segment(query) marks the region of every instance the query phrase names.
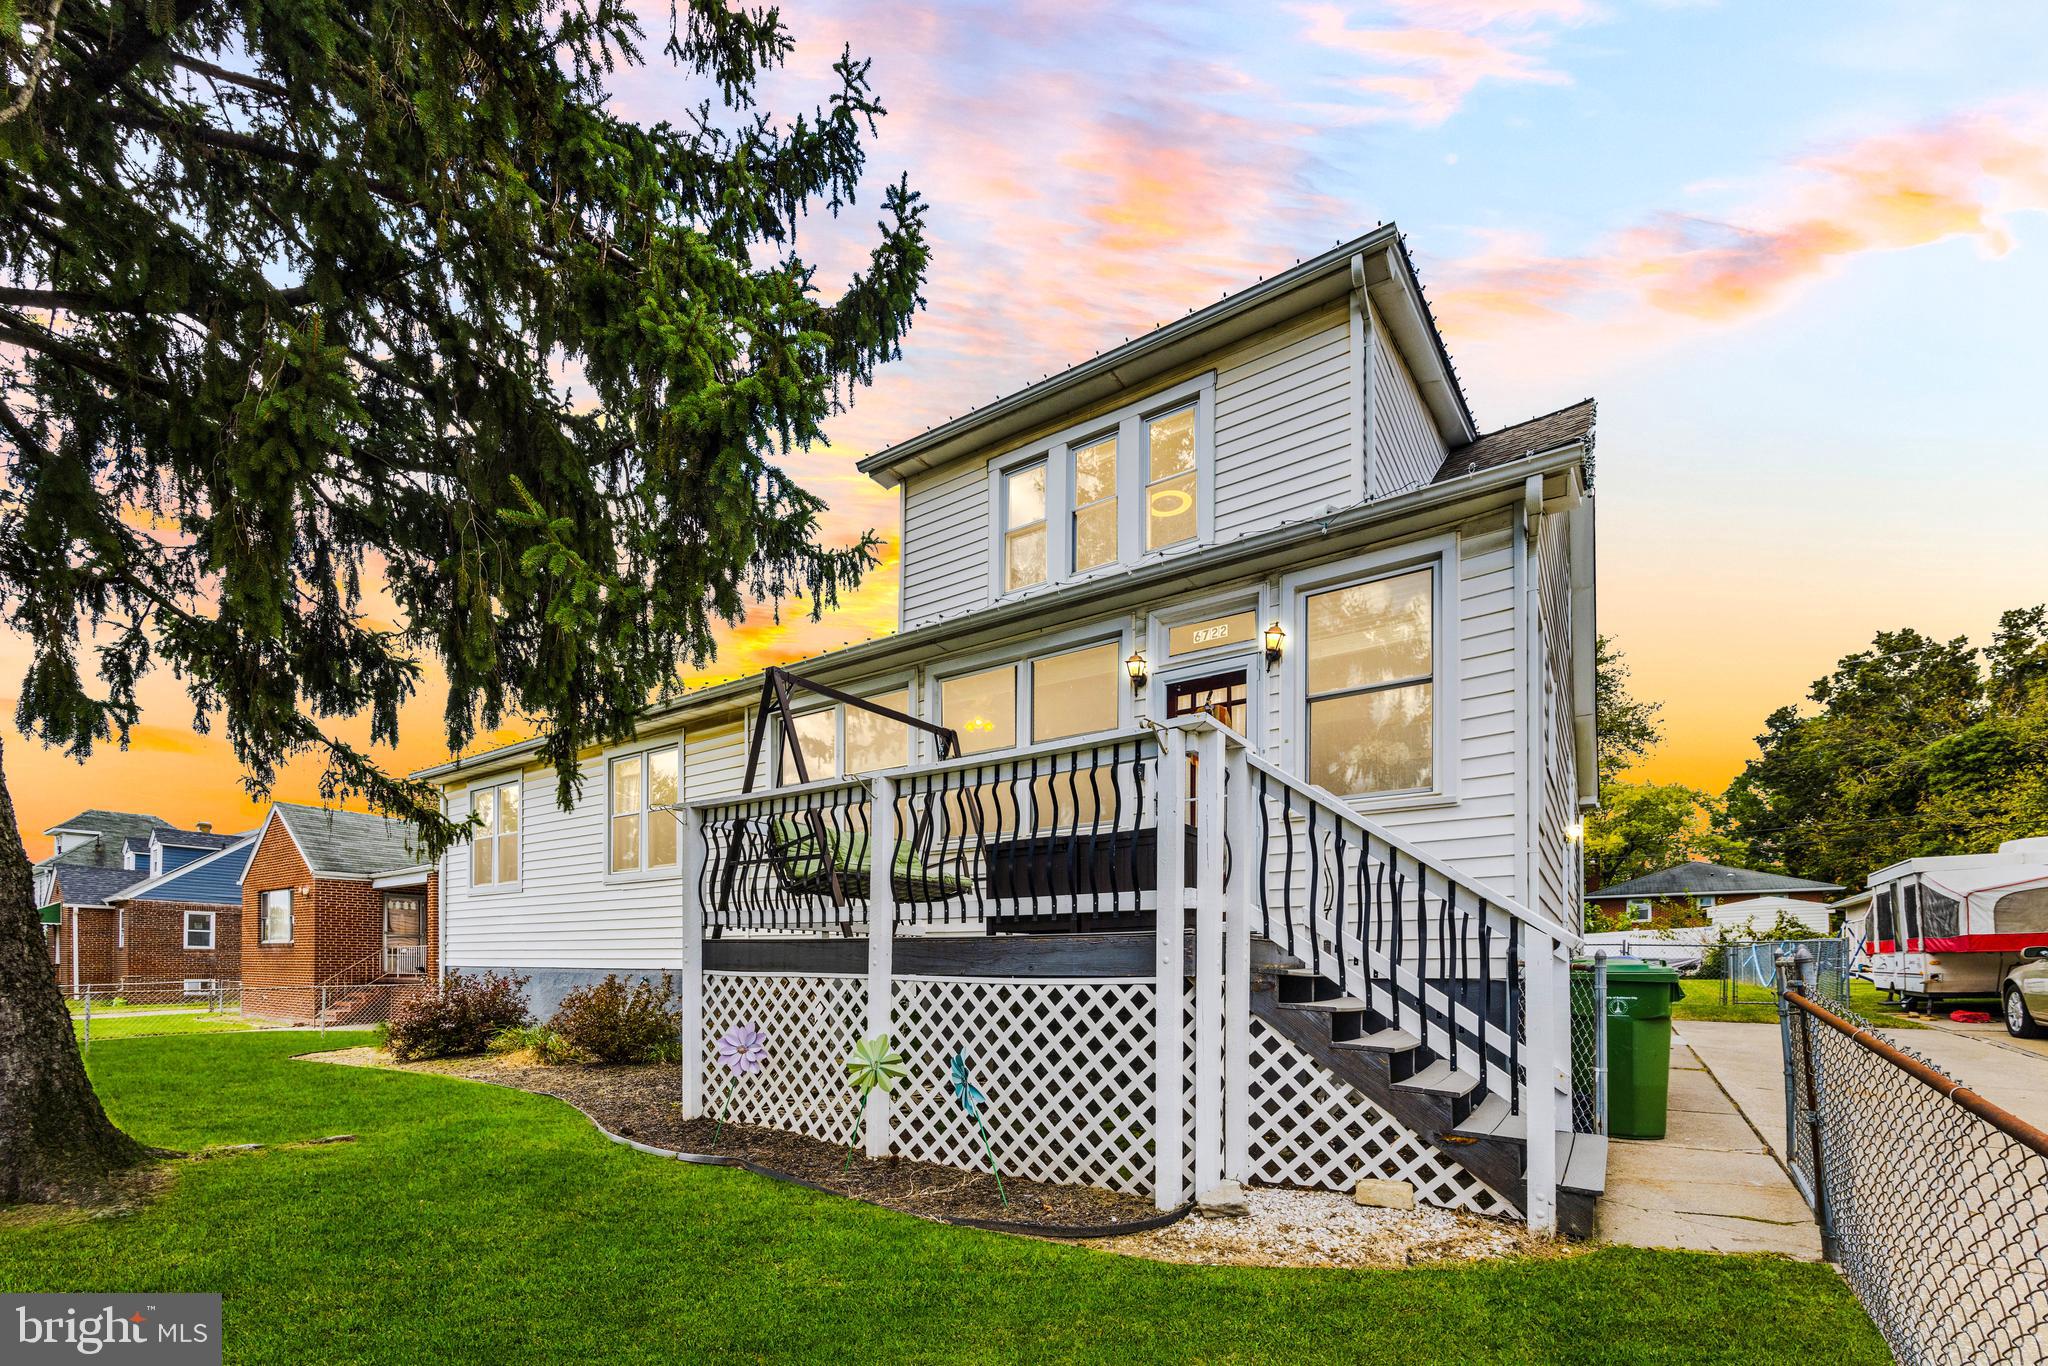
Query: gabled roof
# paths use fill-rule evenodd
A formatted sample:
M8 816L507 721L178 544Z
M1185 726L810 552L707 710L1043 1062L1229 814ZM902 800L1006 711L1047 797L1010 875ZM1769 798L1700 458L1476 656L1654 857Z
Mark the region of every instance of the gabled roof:
M1432 482L1443 482L1574 444L1583 444L1590 456L1596 415L1596 401L1589 398L1551 413L1480 436L1473 441L1451 449Z
M54 884L49 899L52 903L70 906L102 907L110 905L110 898L148 876L147 871L89 865L60 865L56 871Z
M411 824L372 814L284 803L274 803L264 828L274 821L284 826L314 876L354 878L368 877L424 862L412 845L416 830Z
M127 852L138 853L148 853L151 843L151 837L147 835L129 835L124 842L124 848Z
M154 831L154 841L159 845L182 848L220 850L238 842L251 833L229 834L169 828L162 828Z
M121 891L115 899L122 902L146 900L240 905L239 884L258 841L254 832L230 838L234 841L224 848L157 876L148 878Z
M1836 892L1844 889L1839 885L1695 860L1586 893L1589 901L1798 892Z
M157 827L167 827L172 824L158 817L146 814L89 809L67 820L46 828L42 833L54 835L61 832L80 833L95 833L122 839L138 835L146 838Z

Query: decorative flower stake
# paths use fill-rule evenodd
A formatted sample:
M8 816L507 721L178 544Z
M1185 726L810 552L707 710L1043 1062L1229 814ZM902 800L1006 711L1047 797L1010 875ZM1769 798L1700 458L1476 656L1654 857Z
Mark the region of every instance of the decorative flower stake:
M998 1187L999 1198L1003 1207L1007 1209L1007 1197L981 1109L986 1100L984 1093L970 1081L967 1061L963 1051L956 1051L951 1063L951 1085L958 1103L975 1123L982 1139L991 1170Z
M891 1047L887 1034L879 1034L858 1042L846 1060L846 1066L857 1095L856 1133L842 1165L842 1171L849 1169L851 1158L863 1132L865 1112L870 1095L878 1090L885 1094L891 1091L895 1082L907 1075L907 1066L903 1058Z
M716 1061L727 1068L731 1074L726 1095L713 1135L712 1144L716 1146L731 1104L738 1080L744 1076L755 1075L763 1069L768 1050L766 1034L755 1023L735 1026L719 1039L715 1047Z

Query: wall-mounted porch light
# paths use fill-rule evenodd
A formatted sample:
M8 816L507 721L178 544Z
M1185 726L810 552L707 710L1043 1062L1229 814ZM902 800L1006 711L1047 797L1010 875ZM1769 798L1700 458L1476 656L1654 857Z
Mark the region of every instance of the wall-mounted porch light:
M1574 820L1565 827L1564 833L1568 841L1576 843L1583 839L1585 834L1585 826L1583 822Z
M1265 659L1269 667L1279 661L1285 641L1285 632L1279 620L1277 618L1266 627L1264 634Z
M1149 672L1147 661L1141 651L1135 651L1124 663L1135 693L1143 688L1147 680Z

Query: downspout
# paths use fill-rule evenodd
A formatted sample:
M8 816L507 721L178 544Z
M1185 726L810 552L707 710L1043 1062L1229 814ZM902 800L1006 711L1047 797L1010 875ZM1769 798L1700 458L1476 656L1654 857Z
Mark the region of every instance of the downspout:
M1371 353L1375 344L1372 311L1367 286L1363 253L1352 256L1350 264L1349 326L1356 341L1352 356L1352 393L1357 397L1352 417L1360 444L1359 459L1359 488L1364 501L1378 497L1379 481L1375 478L1374 403Z
M79 937L78 925L79 907L66 907L70 911L72 986L72 993L75 997L80 992Z

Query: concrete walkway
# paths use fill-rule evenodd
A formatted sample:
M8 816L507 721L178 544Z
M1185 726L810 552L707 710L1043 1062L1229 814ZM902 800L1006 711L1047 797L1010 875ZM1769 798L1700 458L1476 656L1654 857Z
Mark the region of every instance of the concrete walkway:
M1690 1044L1695 1024L1687 1021L1674 1039L1667 1134L1662 1140L1611 1139L1605 1196L1600 1203L1598 1240L1628 1245L1724 1252L1769 1252L1818 1261L1819 1239L1810 1211L1746 1111L1766 1103L1744 1066L1744 1089L1733 1098ZM1713 1028L1742 1029L1765 1035L1775 1050L1776 1026L1731 1025ZM1777 1127L1782 1132L1782 1086L1780 1082Z

